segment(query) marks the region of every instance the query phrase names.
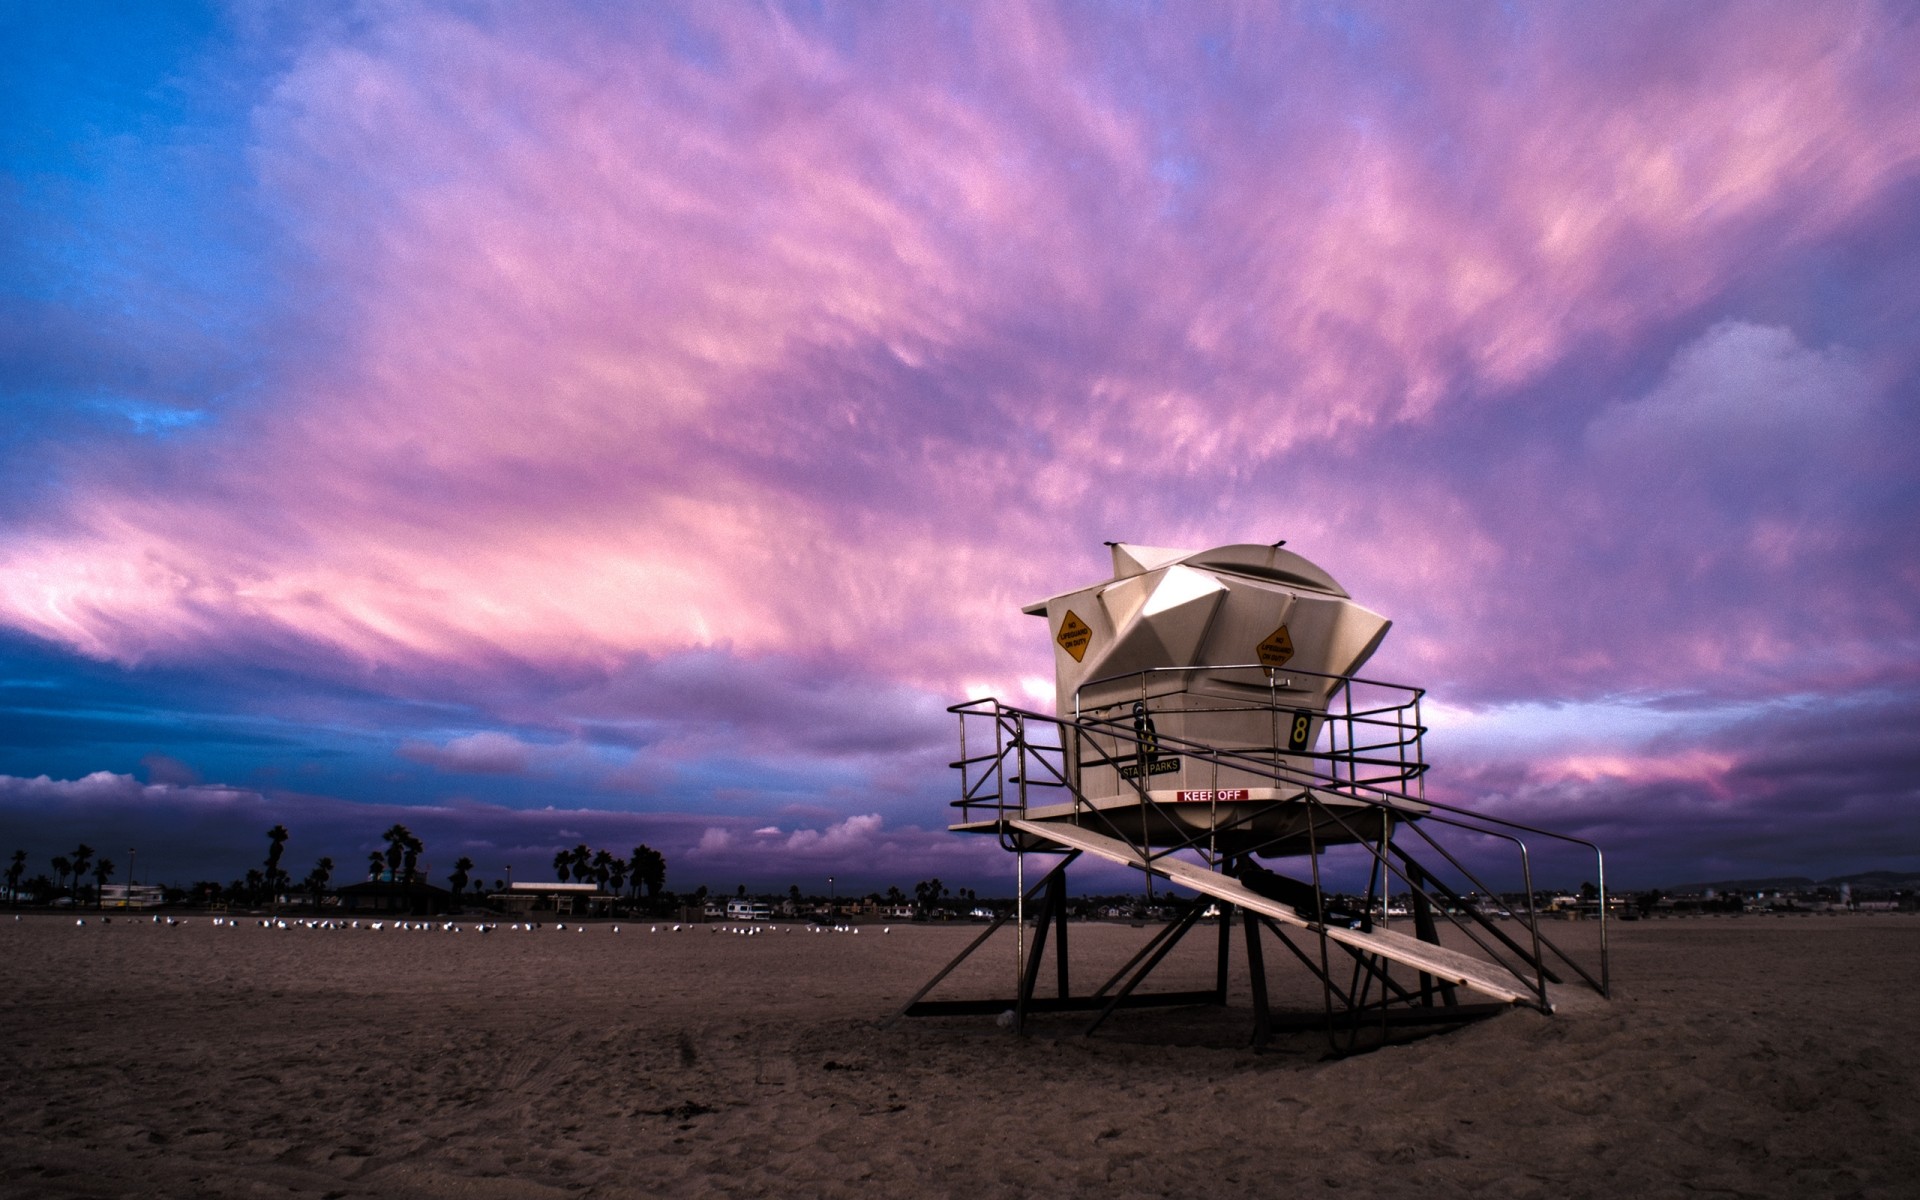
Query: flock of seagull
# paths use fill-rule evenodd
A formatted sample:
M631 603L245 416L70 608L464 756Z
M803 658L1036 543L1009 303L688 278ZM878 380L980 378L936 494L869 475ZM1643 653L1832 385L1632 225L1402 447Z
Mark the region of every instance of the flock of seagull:
M464 923L451 921L377 920L255 918L248 922L226 917L213 917L212 926L235 929L251 924L260 928L275 929L400 931L457 933L469 931L485 935L503 928L497 921ZM756 937L774 933L791 934L794 927L753 924L699 925L677 922L669 927L656 924L649 927L649 934L692 932L703 927L712 934ZM558 922L549 925L536 922L512 922L505 927L510 931L533 932L548 929L558 932L587 932L589 925ZM847 924L808 925L806 931L813 934L860 934L861 927ZM154 915L150 922L173 927L188 925L189 919ZM608 927L613 934L620 934L623 926L615 924ZM88 918L77 918L74 924L84 926L89 923ZM94 918L101 923L111 923L111 916ZM891 934L888 926L881 929L882 934Z

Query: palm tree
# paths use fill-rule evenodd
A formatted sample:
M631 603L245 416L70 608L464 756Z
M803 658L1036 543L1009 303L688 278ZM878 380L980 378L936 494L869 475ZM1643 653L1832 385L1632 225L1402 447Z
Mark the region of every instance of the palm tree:
M474 865L471 859L462 855L456 862L454 871L449 877L449 881L453 886L453 891L457 901L461 896L469 881L469 875Z
M947 890L939 879L936 877L930 880L920 882L915 885L916 900L923 912L930 912L938 903Z
M636 887L644 887L649 899L655 899L664 885L666 873L666 863L661 853L644 844L634 847L631 861Z
M385 868L385 857L383 852L376 850L369 853L369 880L377 881Z
M620 893L630 872L630 865L627 859L621 858L612 858L609 872L609 888L616 896Z
M289 835L284 825L277 824L267 832L270 843L269 850L265 862L267 883L273 894L273 898L277 908L277 897L281 887L282 873L279 866L285 845Z
M403 824L395 824L381 836L387 843L385 861L394 879L410 885L414 878L419 856L423 849L421 841Z
M335 864L331 858L322 856L304 882L313 899L314 908L318 909L324 897Z
M6 877L9 900L10 905L17 907L19 890L27 859L27 852L23 850L15 850Z
M56 856L50 861L56 872L55 883L55 893L64 890L66 877L72 870L72 865L66 856Z
M559 881L563 883L569 880L573 860L570 851L562 850L556 853L553 862Z
M591 863L591 875L594 881L604 890L607 886L611 876L613 860L613 855L604 849L594 852Z
M589 880L591 874L592 858L592 852L585 843L580 843L570 852L573 874L575 881L585 882Z
M249 869L246 874L245 881L245 888L248 905L256 905L265 882L265 875L258 869Z
M102 899L105 882L114 874L116 867L112 860L103 858L94 867L93 874L96 885L95 897L96 901L96 908L102 907Z
M82 878L89 866L94 852L92 848L82 842L70 856L70 869L72 877L72 889L76 903L78 902Z

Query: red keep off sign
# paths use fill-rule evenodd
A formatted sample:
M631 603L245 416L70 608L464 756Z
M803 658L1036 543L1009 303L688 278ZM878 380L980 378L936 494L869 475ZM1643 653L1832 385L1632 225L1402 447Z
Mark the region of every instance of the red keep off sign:
M1225 802L1242 801L1250 799L1249 789L1220 789L1178 790L1175 794L1176 802L1183 803Z

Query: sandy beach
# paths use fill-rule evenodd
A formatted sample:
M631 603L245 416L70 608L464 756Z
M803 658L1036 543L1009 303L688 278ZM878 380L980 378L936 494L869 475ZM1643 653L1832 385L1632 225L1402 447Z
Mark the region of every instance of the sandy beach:
M1519 1010L1449 1034L1348 1058L1329 1058L1325 1034L1291 1035L1254 1054L1245 978L1236 978L1229 1009L1124 1012L1089 1039L1084 1017L1049 1019L1021 1038L985 1018L885 1019L978 930L971 927L868 927L859 934L651 932L652 923L531 931L283 930L193 916L182 926L88 916L0 916L0 1022L6 1030L0 1120L0 1197L1063 1196L1913 1196L1920 1193L1920 1054L1909 1013L1920 984L1920 920L1910 916L1728 917L1623 923L1613 927L1615 1000L1566 998L1555 1017ZM1123 960L1151 930L1079 923L1071 929L1084 980ZM1003 992L1012 970L1011 935L940 994ZM1199 985L1212 966L1201 944L1174 957L1158 986ZM1282 998L1312 1002L1297 973L1268 962Z

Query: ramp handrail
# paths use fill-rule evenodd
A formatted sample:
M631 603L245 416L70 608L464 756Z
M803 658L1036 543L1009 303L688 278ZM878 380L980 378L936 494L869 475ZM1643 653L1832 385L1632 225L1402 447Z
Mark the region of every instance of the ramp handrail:
M1302 789L1298 799L1342 828L1356 844L1369 847L1384 881L1389 875L1430 904L1494 961L1530 983L1544 1005L1549 972L1542 951L1549 951L1603 995L1610 993L1603 853L1587 840L1430 799L1424 795L1419 705L1422 689L1308 672L1291 672L1333 681L1325 710L1318 710L1329 732L1327 751L1288 752L1286 758L1311 763L1311 769L1297 768L1272 751L1226 749L1163 733L1153 736L1156 747ZM953 803L967 822L978 822L977 809L990 811L1006 848L1017 848L1008 821L1028 816L1031 788L1072 795L1077 816L1092 818L1117 834L1108 815L1086 801L1069 770L1067 739L1090 740L1099 757L1073 756L1081 764L1124 761L1148 748L1130 722L1080 712L1070 719L1017 708L990 697L950 707L960 719L961 757L951 765L961 772L961 797ZM1481 911L1397 850L1407 867L1396 864L1385 840L1376 848L1320 792L1341 797L1347 804L1382 810L1391 828L1413 831L1481 895L1499 897L1421 824L1434 824L1509 843L1518 854L1531 952L1517 945ZM1599 975L1598 979L1540 931L1529 850L1520 833L1586 848L1594 855L1599 891ZM1399 703L1353 709L1353 684L1396 690L1409 697ZM992 721L993 749L968 754L968 719ZM1197 836L1163 849L1140 846L1144 866L1183 849L1208 854ZM1480 935L1484 931L1527 962L1524 975ZM1392 729L1386 741L1360 743L1354 727ZM1255 664L1221 668L1158 668L1137 674L1266 668ZM1051 729L1058 744L1035 741L1030 733ZM1128 781L1146 804L1147 780ZM1298 706L1279 704L1276 686L1274 711L1298 711ZM1317 848L1313 855L1316 892L1319 888ZM1482 930L1461 922L1459 908ZM1331 700L1342 696L1344 711L1335 711Z

